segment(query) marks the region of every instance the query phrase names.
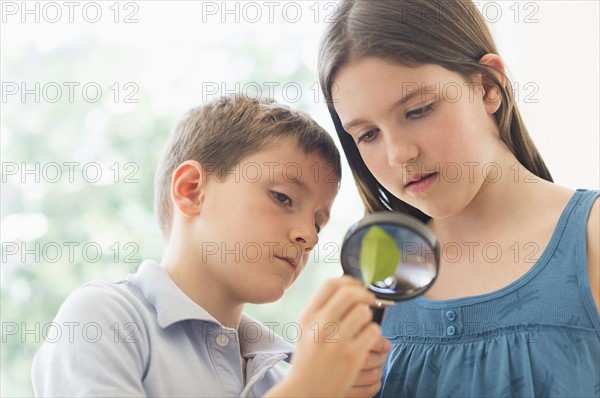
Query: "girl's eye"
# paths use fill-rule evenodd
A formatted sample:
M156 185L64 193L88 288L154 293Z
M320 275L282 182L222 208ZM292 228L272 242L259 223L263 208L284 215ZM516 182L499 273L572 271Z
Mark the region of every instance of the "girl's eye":
M419 118L423 117L430 113L433 107L433 103L432 103L428 105L406 113L406 118L408 119L413 118L411 119Z
M275 200L280 203L289 206L293 205L292 204L292 199L288 196L282 193L278 192L272 191L272 194Z
M378 129L372 129L363 134L358 137L357 143L362 143L360 142L369 143L374 142L376 138L379 131Z
M315 224L315 227L317 234L321 231L321 227L317 224Z

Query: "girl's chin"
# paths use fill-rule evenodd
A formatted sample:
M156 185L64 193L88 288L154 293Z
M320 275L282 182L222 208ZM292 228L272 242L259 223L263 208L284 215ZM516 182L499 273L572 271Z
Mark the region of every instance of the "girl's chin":
M452 209L448 208L447 203L439 203L427 202L423 201L417 202L414 201L410 202L407 201L406 203L419 210L426 215L432 218L443 218L454 214Z
M411 198L409 197L407 198L405 197L400 199L409 205L419 210L429 216L431 217L433 216L429 213L431 205L430 204L422 200L415 200L415 198Z
M426 214L433 219L439 219L456 216L458 214L459 214L464 207L434 206L430 206L426 208L420 210Z

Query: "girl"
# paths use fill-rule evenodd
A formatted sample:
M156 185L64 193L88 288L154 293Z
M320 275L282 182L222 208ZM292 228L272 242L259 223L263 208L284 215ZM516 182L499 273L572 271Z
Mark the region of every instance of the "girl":
M320 44L319 77L337 131L367 212L390 210L410 214L427 223L438 238L442 251L439 276L431 289L420 297L403 302L388 310L382 326L384 334L393 344L384 373L381 396L600 396L600 302L599 205L597 191L571 190L555 185L518 112L503 62L482 16L471 1L372 1L344 0Z

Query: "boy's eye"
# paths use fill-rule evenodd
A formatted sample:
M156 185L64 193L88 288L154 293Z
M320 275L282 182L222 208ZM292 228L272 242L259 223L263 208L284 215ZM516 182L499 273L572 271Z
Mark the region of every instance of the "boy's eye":
M283 204L290 206L292 205L292 199L288 196L284 194L279 192L273 191L272 194L276 201Z
M362 142L366 143L370 143L374 141L376 139L378 131L380 131L377 129L372 129L363 134L358 137L357 143L361 143Z
M406 118L419 118L424 116L430 113L433 107L433 103L432 103L425 106L412 111L407 112L406 114Z

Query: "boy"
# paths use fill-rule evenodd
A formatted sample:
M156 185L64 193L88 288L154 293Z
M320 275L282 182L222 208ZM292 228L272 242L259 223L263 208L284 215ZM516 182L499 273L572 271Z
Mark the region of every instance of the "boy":
M378 389L385 352L389 349L372 320L368 306L375 303L374 297L352 279L345 277L327 282L309 302L298 322L305 336L299 340L288 377L274 365L290 356L293 347L266 327L243 314L244 303L263 303L278 300L303 270L311 250L317 243L319 230L327 223L341 175L340 156L328 134L306 115L269 101L235 97L219 100L193 110L176 127L156 173L155 207L167 246L161 264L143 261L137 273L117 283L92 282L78 289L64 303L54 321L59 325L77 325L87 332L71 341L46 342L35 356L32 371L34 390L37 396L289 396L373 395ZM334 343L313 337L330 335L332 323L336 330ZM322 333L309 333L317 324Z

